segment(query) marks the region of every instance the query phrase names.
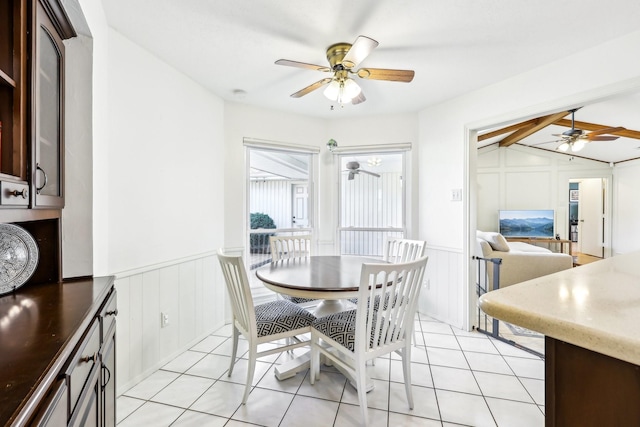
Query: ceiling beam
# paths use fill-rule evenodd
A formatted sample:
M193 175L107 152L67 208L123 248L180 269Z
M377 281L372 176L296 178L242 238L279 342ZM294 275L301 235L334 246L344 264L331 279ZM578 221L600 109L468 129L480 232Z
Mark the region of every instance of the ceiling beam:
M597 131L603 129L610 128L610 126L578 121L574 121L575 128L588 131ZM610 133L617 136L618 136L636 139L640 139L640 131L638 131L627 129L626 129ZM571 128L571 120L562 119L552 124L560 126Z
M502 134L515 131L523 127L528 126L535 123L537 119L532 119L527 121L519 123L503 128L484 134L478 136L478 141L482 141L497 136L502 135Z
M557 113L535 119L533 124L522 128L516 131L499 142L499 147L507 147L556 122L566 116L570 112L566 111L562 111Z

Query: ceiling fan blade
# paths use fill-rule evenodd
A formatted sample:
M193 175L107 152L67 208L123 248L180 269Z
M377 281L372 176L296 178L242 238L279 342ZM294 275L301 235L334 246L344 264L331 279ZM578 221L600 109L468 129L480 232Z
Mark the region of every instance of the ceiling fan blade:
M352 104L355 105L359 104L365 101L366 101L366 97L365 97L363 92L361 91L357 96L352 99Z
M601 135L606 134L610 134L621 131L626 129L623 127L610 127L612 128L607 128L593 131L586 135L590 139L592 139L591 136Z
M586 138L588 142L589 141L611 141L619 139L619 137L617 136L592 136L594 137L590 137Z
M300 68L310 69L325 72L332 71L329 67L311 64L295 61L283 59L280 59L274 62L278 65L290 66Z
M325 85L332 81L332 79L330 78L325 78L310 85L290 95L291 97L295 98L299 98Z
M342 60L342 65L346 68L350 69L355 67L367 57L371 52L374 49L378 46L378 42L368 37L362 35L358 37Z
M400 70L388 69L366 68L362 68L357 71L357 75L361 78L365 79L382 80L391 81L406 82L410 82L413 80L415 73L413 70Z
M364 173L374 176L379 178L380 176L379 174L371 172L361 169L360 169L357 171Z
M562 142L565 140L555 140L551 141L548 141L531 144L528 145L532 146L536 146L541 145L555 143Z

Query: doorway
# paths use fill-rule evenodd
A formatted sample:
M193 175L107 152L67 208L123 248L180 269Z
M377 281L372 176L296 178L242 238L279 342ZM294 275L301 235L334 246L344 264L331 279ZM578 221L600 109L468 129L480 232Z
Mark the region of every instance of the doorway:
M585 256L583 261L589 261L593 257L600 259L604 257L605 232L608 213L606 207L606 178L585 178L581 179L570 180L569 186L569 197L570 225L572 245L575 249L575 256Z

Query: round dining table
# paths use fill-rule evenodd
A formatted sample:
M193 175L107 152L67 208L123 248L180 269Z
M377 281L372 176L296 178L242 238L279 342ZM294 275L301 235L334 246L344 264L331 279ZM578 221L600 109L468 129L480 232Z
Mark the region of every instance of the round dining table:
M316 317L320 317L346 310L353 309L357 306L347 299L358 297L359 286L362 266L365 263L387 263L379 258L352 256L311 256L299 258L282 259L256 269L256 275L264 284L268 288L278 293L293 296L318 300L318 305L308 308ZM295 376L296 373L309 368L309 354L304 354L276 367L274 373L280 381ZM367 391L373 390L373 382L368 377L367 386ZM353 385L356 381L343 371Z
M357 297L362 266L365 263L387 263L379 258L352 256L310 256L307 257L284 259L273 262L256 270L256 275L264 284L268 288L278 293L296 297L318 300L318 305L311 310L316 317L320 317L342 311L355 308L354 304L348 301L348 299Z

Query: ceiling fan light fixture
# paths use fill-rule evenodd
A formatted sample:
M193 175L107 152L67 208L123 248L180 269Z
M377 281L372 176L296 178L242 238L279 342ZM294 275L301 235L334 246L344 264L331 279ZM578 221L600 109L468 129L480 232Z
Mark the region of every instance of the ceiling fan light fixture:
M353 79L347 78L343 80L334 79L327 87L324 91L325 97L332 101L336 101L341 104L349 103L361 93L361 88Z
M578 139L571 144L571 151L573 152L577 152L583 149L585 145L585 143L583 140L579 139Z
M565 152L567 152L570 146L571 145L567 142L563 142L557 149L560 151Z

